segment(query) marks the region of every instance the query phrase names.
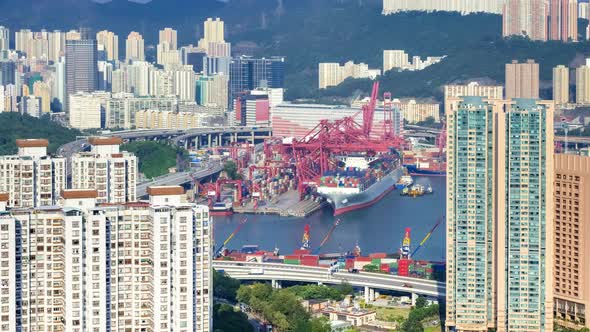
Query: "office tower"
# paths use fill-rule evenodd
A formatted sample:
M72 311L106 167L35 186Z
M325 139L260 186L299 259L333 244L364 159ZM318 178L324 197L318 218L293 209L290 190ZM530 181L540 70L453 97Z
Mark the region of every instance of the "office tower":
M9 61L3 60L1 61L0 62L0 85L2 85L15 84L16 74L16 63L12 61Z
M111 91L112 81L113 63L104 61L98 61L98 74L99 80L98 89L102 91Z
M48 60L54 63L58 62L61 57L64 56L65 50L65 39L66 41L65 33L58 30L48 33Z
M64 106L66 97L65 66L65 57L63 56L58 59L58 61L54 63L55 73L55 79L53 80L52 93L52 97L57 99L61 104L61 111L65 111Z
M137 61L145 61L144 45L144 41L142 36L139 32L132 31L128 36L126 42L126 61L129 62L130 60Z
M0 51L7 50L11 49L10 48L10 31L7 27L1 26L0 27Z
M202 70L203 74L208 75L212 75L220 73L228 75L230 72L230 68L232 61L232 57L214 57L204 56L202 63ZM198 54L195 61L198 61Z
M392 69L397 68L402 68L408 65L409 62L408 55L405 51L401 50L383 50L383 71L384 73Z
M96 90L98 86L97 48L96 40L66 40L65 73L66 88L65 103L65 110L69 111L68 103L70 95L79 92L92 92Z
M519 98L539 98L539 64L534 61L529 59L526 63L519 63L515 60L505 66L506 92L506 99Z
M486 331L493 329L500 331L553 331L552 240L553 208L553 102L532 99L492 100L481 97L449 98L450 105L447 114L447 281L446 326L449 331Z
M103 95L95 93L88 93L81 92L70 95L70 99L69 103L70 107L69 118L69 123L72 128L81 129L79 130L101 128L104 124L104 110L102 106L104 97Z
M33 39L33 33L31 30L27 29L22 29L20 30L15 32L15 50L18 51L26 53L29 42L29 40Z
M576 103L583 105L590 104L590 68L589 63L588 59L586 65L581 66L576 69Z
M506 0L503 11L503 36L508 37L512 35L522 35L527 37L532 40L536 40L547 41L547 26L548 6L545 0Z
M199 76L197 83L197 101L199 105L208 106L216 106L227 110L228 102L229 76L221 74L210 76Z
M159 44L167 43L169 46L170 50L177 50L177 31L170 28L165 28L164 30L160 30L159 33Z
M119 46L118 36L113 32L106 30L104 30L97 33L96 37L98 45L102 45L106 53L106 61L114 61L119 59L118 44Z
M553 99L556 104L567 104L569 101L569 68L563 65L559 65L553 69Z
M78 153L72 157L72 187L80 189L94 189L98 190L97 203L117 203L134 202L136 198L137 162L137 158L131 153L120 151L121 139L117 138L94 137L89 139L91 146L91 151Z
M182 52L182 65L191 65L194 72L199 73L204 72L204 62L207 56L206 52L197 48L187 50ZM226 75L229 74L229 70L227 70ZM230 60L227 61L229 67Z
M50 87L47 83L40 81L36 81L33 85L33 95L41 99L41 105L40 109L42 114L50 113L51 95L51 91Z
M555 154L555 223L554 227L555 247L554 257L555 269L554 273L556 324L577 329L585 327L590 328L590 286L587 281L590 276L590 263L587 258L590 254L590 247L587 242L590 237L590 226L587 222L589 210L590 188L590 157L567 154Z
M41 139L19 140L16 141L18 149L18 155L6 155L0 157L0 192L8 193L9 197L8 204L9 207L29 207L54 205L57 201L60 191L65 188L66 183L65 168L65 158L53 158L47 155L48 141Z
M284 88L284 80L285 58L281 57L262 58L260 59L244 56L232 59L229 70L230 82L230 101L234 99L240 92L251 90L261 87L276 88Z

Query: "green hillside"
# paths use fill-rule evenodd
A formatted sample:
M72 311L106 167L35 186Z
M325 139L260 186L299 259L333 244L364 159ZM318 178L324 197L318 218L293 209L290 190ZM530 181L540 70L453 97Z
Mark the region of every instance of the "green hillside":
M232 41L251 41L258 45L257 53L261 55L283 55L287 57L286 87L288 99L307 98L320 98L327 100L333 97L347 97L360 93L368 93L372 83L367 80L349 80L337 87L322 91L317 90L318 62L344 62L348 60L368 63L371 68L382 68L382 50L387 49L402 49L413 55L427 56L448 55L443 62L420 72L388 72L380 79L383 91L390 91L396 96L441 96L443 84L477 78L500 82L504 82L504 64L514 59L524 60L531 57L541 64L541 80L551 80L551 68L558 64L569 64L575 59L581 59L590 53L590 45L586 42L567 44L557 42L539 43L517 38L506 40L501 38L501 19L500 15L480 14L462 16L457 13L427 13L409 12L386 16L381 15L381 2L371 1L321 1L291 9L281 17L272 19L265 29L251 29L231 36ZM584 27L587 21L581 22L580 27Z
M186 150L177 147L173 145L151 141L137 141L122 145L121 150L132 152L137 156L139 169L147 178L151 178L166 174L168 173L168 169L177 165L177 159L183 160L187 158Z
M7 112L9 113L0 113L0 145L0 155L14 154L18 151L15 143L16 139L37 138L47 138L49 142L48 152L55 153L59 146L75 140L77 135L82 135L78 130L68 129L46 119L39 119L17 113Z

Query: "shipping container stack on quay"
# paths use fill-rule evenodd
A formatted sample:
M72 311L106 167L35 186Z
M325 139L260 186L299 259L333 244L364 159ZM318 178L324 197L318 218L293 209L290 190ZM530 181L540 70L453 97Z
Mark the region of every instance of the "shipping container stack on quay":
M370 100L357 114L332 121L322 120L302 138L278 137L266 140L262 146L232 146L229 152L229 157L237 162L238 172L244 179L241 183L242 191L231 204L233 211L243 213L272 213L295 216L306 216L328 205L332 206L336 215L367 207L377 202L393 189L402 174L402 162L400 152L407 144L398 131L394 133L393 122L394 113L390 93L385 93L383 97L384 103L383 112L379 112L383 119L383 126L373 129L379 84L375 82ZM210 197L210 203L214 204L220 201L220 193L227 182L220 184L201 184L201 195ZM296 201L283 198L292 194L295 190L299 193ZM356 121L362 114L362 124Z

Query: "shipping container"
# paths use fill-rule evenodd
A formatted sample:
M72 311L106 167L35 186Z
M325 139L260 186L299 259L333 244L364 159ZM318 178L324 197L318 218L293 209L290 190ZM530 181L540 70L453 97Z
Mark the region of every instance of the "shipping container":
M372 264L378 266L382 265L381 264L381 259L379 258L373 258L371 261Z
M400 259L398 262L398 275L401 276L408 276L410 275L409 271L410 263L411 261L408 259Z
M355 261L356 260L348 258L350 259L346 259L345 267L346 269L350 269L355 267Z
M373 253L368 256L371 258L386 258L387 256L387 254L385 253Z
M372 263L368 261L360 261L356 260L354 263L354 268L361 270L362 269L367 265L369 265Z
M380 266L380 270L383 272L388 273L390 268L388 264L381 264Z
M287 255L283 257L285 258L283 259L288 260L300 260L301 256L302 255Z
M300 260L296 259L285 259L284 262L284 264L297 265L301 265L301 264Z
M367 257L356 257L355 261L358 262L371 262L372 260L371 258Z
M296 249L295 251L294 249L293 255L297 255L299 256L304 255L308 255L312 252L310 250L304 249Z

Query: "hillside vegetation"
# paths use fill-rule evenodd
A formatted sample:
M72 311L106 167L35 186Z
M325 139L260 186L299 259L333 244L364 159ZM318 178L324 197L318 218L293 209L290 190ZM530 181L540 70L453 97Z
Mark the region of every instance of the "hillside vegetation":
M152 141L136 141L121 146L121 150L132 152L137 156L139 170L148 178L153 178L168 173L169 168L177 166L177 159L186 159L186 151L180 148L164 143L160 143Z
M48 153L55 153L59 147L64 144L75 140L77 135L82 135L79 131L74 129L70 129L63 127L58 124L47 119L39 119L26 115L22 115L18 113L8 112L0 113L0 155L14 154L17 152L16 139L37 138L45 138L49 140Z

